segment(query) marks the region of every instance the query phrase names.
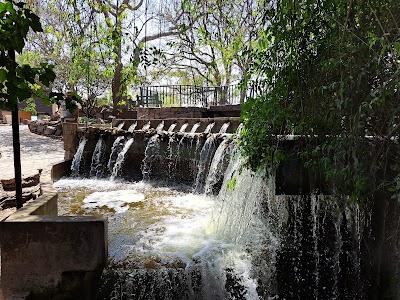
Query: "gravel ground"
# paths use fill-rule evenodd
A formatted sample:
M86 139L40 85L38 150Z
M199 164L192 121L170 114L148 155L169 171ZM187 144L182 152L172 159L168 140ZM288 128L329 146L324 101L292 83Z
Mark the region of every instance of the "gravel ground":
M21 160L22 177L24 177L35 174L39 168L40 169L49 170L54 163L61 161L64 157L63 143L62 141L34 134L30 132L27 125L20 125ZM7 179L14 178L14 164L13 157L12 134L12 127L9 125L0 125L0 179Z

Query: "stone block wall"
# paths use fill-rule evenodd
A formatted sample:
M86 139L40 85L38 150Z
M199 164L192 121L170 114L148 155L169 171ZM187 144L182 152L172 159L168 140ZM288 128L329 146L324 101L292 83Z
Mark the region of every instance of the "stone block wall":
M32 300L41 299L95 299L97 283L100 278L107 259L107 219L102 217L79 217L57 216L57 194L53 187L49 174L42 179L42 195L31 203L25 206L4 220L0 222L0 236L1 270L0 299L28 299ZM69 167L68 163L62 162L52 173L59 176Z

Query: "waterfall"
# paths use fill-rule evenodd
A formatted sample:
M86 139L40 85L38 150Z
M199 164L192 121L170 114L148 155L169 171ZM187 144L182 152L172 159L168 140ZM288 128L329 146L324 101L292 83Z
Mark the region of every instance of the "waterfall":
M129 129L128 127L128 132L133 133L137 126L137 121L136 121L131 125L130 125Z
M150 121L148 122L147 123L143 125L142 130L145 131L149 129L150 129L151 125Z
M218 184L223 178L227 165L229 162L231 152L230 145L231 140L226 137L221 143L216 150L211 163L208 174L206 178L205 189L204 189L206 194L212 194L219 191L220 187Z
M186 123L182 125L179 131L180 132L184 133L189 124L190 123Z
M120 136L118 137L117 137L113 144L111 151L111 152L107 166L110 173L112 173L115 163L118 157L118 155L122 149L125 143L125 139L124 136Z
M134 234L124 232L123 238L112 232L115 244L121 243L134 258L123 266L104 274L110 283L113 297L131 296L136 299L312 299L320 300L353 299L367 299L366 292L369 283L363 273L370 266L364 260L361 249L364 245L368 222L372 222L362 207L352 202L344 195L291 195L279 194L279 180L272 171L261 169L256 172L247 169L245 160L231 138L217 134L193 134L155 134L148 139L141 169L144 181L134 186L132 190L148 191L146 201L129 202L124 207L126 214L115 219L134 220L129 226L144 229ZM160 175L175 179L182 173L192 168L190 159L198 162L194 190L197 194L184 191L173 191L164 185L158 190L146 180ZM124 146L125 137L118 137L113 144L109 162L113 178L119 175L133 139L129 139ZM87 140L83 137L73 161L74 168L79 174L79 163ZM97 143L91 166L100 164L101 137ZM162 200L158 199L148 204L155 195L166 195ZM225 133L230 123L224 123L219 133ZM142 225L144 219L153 224L148 228ZM131 215L134 210L141 211L134 219ZM214 123L210 123L205 131L211 132ZM175 129L176 124L172 124L168 131ZM125 181L117 190L126 186ZM185 208L192 213L185 215ZM122 239L131 239L126 244ZM237 134L242 130L238 127Z
M230 122L226 122L228 123L224 123L221 127L219 133L221 134L225 134L227 130L230 125Z
M90 177L102 177L103 175L104 168L103 167L103 163L106 145L104 140L102 136L100 136L96 144L95 149L93 153L90 172Z
M211 133L211 131L215 125L214 121L213 123L209 123L205 129L204 132L206 134Z
M116 162L113 168L111 176L111 180L113 180L120 175L125 158L125 156L127 152L131 146L134 140L133 138L130 138L125 144L122 150L118 155Z
M175 144L177 144L176 139L174 135L170 135L169 137L167 149L168 173L171 179L174 179L175 175L176 168L176 163L175 163L178 158L179 152L178 154L177 147L179 147ZM175 125L177 124L172 124Z
M190 132L191 133L196 133L197 129L200 127L201 123L199 122L195 124L194 124Z
M159 133L163 130L164 126L164 121L160 122L156 128L156 132Z
M216 136L214 135L210 135L207 139L203 146L200 154L200 158L198 164L198 170L195 182L195 191L198 193L203 193L205 181L208 173L210 163L216 149Z
M159 135L157 134L151 137L148 142L145 151L145 157L143 161L142 170L142 174L144 179L148 180L150 179L152 163L154 162L159 155L160 148L160 144Z
M250 256L252 277L257 283L257 293L260 299L321 299L365 299L365 286L361 278L361 252L360 245L364 229L365 217L363 212L357 204L350 202L346 195L275 195L275 177L263 169L255 173L244 167L244 160L238 151L234 149L230 162L226 171L221 189L218 195L219 208L214 208L210 228L216 229L219 238L229 240L236 245L236 249L244 249ZM221 149L219 148L215 153L213 164ZM212 176L211 166L207 181Z
M76 177L79 176L79 172L81 161L85 146L87 142L87 138L86 137L82 137L79 144L78 148L73 158L72 164L71 167L71 175L72 177Z
M176 123L172 123L169 127L167 131L168 132L173 132L174 130L177 125Z

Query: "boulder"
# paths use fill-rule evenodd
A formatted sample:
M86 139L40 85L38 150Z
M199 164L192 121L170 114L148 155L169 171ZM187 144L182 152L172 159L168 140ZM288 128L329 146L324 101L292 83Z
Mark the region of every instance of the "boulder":
M56 128L52 126L47 126L45 130L44 131L44 135L54 135L56 131Z

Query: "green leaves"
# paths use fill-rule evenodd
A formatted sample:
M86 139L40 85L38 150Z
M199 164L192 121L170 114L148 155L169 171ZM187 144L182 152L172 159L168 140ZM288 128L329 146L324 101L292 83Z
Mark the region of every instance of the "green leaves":
M3 69L0 69L0 82L2 82L6 81L7 75L7 70Z
M27 33L30 29L36 32L42 31L39 17L25 7L24 2L15 2L10 0L6 0L0 3L0 91L0 98L5 99L0 102L0 106L3 108L13 109L16 103L32 97L32 95L40 95L46 98L41 88L36 87L37 80L41 81L43 85L48 86L55 78L52 65L42 64L39 68L34 68L27 64L20 65L16 62L15 55L15 51L21 53L24 46Z
M388 186L390 182L398 182L388 170L388 165L396 165L400 171L400 146L393 142L400 134L399 118L400 112L400 29L395 17L400 14L400 2L393 0L372 0L367 3L353 1L350 14L347 1L335 0L320 1L314 0L279 1L279 5L263 13L264 31L251 54L253 61L248 78L262 78L255 82L254 87L257 96L244 106L243 118L246 129L242 135L242 148L248 158L248 165L255 169L261 165L276 166L282 159L282 145L275 137L293 132L298 135L319 137L313 140L304 139L303 157L309 166L315 166L322 170L326 179L335 185L336 191L351 195L355 198L367 198L374 192Z

